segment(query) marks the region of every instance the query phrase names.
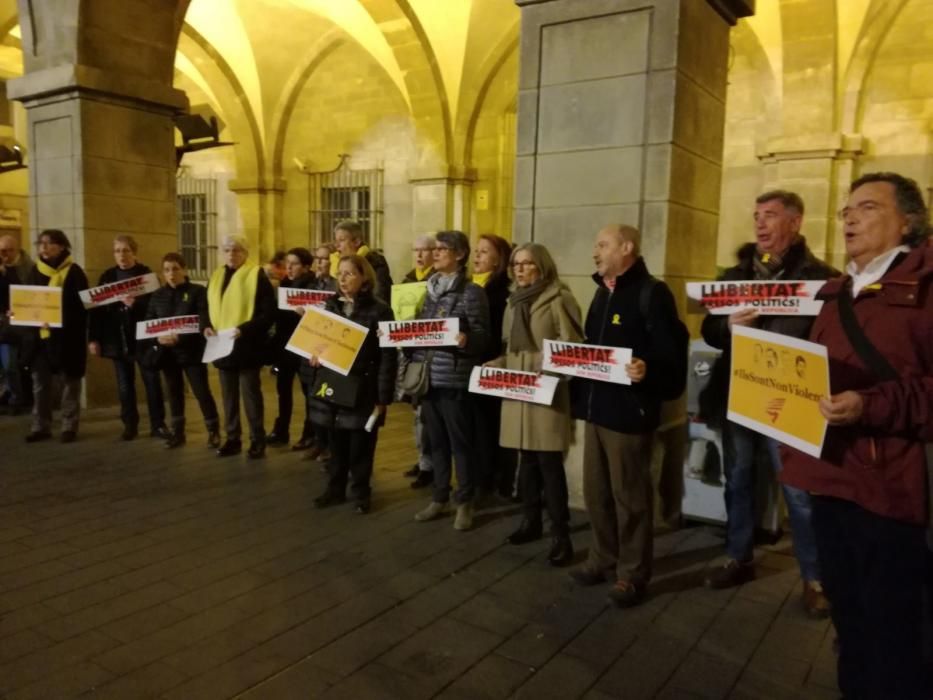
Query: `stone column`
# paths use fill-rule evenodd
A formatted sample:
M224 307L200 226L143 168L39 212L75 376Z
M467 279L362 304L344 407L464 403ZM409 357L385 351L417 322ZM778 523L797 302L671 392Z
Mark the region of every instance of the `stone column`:
M418 233L435 231L452 228L469 233L472 200L472 189L477 177L475 169L455 166L448 166L440 168L428 168L413 172L409 180L412 186L412 231Z
M283 179L276 179L270 184L257 183L238 179L230 182L229 189L236 194L242 223L242 231L218 231L218 236L239 233L247 238L250 246L250 256L255 262L262 264L269 260L277 250L283 250L285 246L285 237L282 223L284 195L287 188L287 182Z
M841 269L846 257L840 222L835 218L836 212L845 198L848 187L853 179L857 160L864 150L864 140L861 135L836 133L821 134L804 133L770 140L757 155L765 167L765 189L788 189L800 194L805 204L805 213L802 231L814 255Z
M139 241L141 261L156 269L163 254L177 248L173 114L187 108L187 99L182 92L147 81L129 81L86 66L65 65L33 72L9 82L9 95L25 104L28 120L30 233L33 238L44 228L64 229L72 243L77 262L85 268L92 285L104 269L113 265L112 240L116 234L131 234ZM92 379L86 383L89 405L115 404L116 398L109 367L93 362L88 366Z
M513 237L516 242L535 240L548 246L559 261L561 273L585 310L593 295L591 248L596 231L607 223L633 224L643 232L643 254L652 273L665 278L682 300L684 280L712 277L715 264L730 22L753 11L753 2L713 0L515 0L522 10ZM568 459L572 499L581 503L579 444Z

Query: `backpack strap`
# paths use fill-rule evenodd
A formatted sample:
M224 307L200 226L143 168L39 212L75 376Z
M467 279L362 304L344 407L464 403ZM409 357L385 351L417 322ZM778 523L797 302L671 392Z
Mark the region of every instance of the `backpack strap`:
M851 279L843 285L836 298L840 321L846 336L856 353L869 370L874 373L879 380L893 380L899 377L898 373L890 363L870 341L859 323L854 311L851 289Z
M639 292L639 311L643 319L647 331L650 334L652 330L652 326L650 314L650 303L652 294L655 288L659 284L659 280L653 276L650 275L642 286Z

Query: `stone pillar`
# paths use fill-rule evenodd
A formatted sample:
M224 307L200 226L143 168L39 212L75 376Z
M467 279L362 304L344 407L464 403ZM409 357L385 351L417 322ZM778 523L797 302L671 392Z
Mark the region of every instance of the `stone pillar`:
M805 213L802 231L814 255L841 269L846 257L840 222L836 220L836 212L845 198L850 183L855 177L854 173L857 160L864 150L864 140L861 135L803 133L770 140L758 154L765 167L765 189L785 189L794 191L801 195L805 205Z
M260 264L267 262L277 250L283 250L285 246L284 230L282 225L284 196L288 184L285 179L275 179L270 185L239 180L230 181L229 189L236 194L242 223L242 231L218 231L218 237L225 235L238 233L245 236L249 242L251 259Z
M534 240L549 246L559 261L561 273L585 310L593 295L591 248L596 231L607 223L631 223L642 230L644 258L652 272L667 279L673 291L683 299L683 281L712 277L715 264L730 22L753 11L753 3L725 0L516 0L522 11L513 240ZM572 499L581 503L579 442L568 459Z
M472 202L472 189L477 177L475 169L451 166L440 168L431 168L413 172L409 180L412 186L412 231L418 233L436 231L446 229L455 229L469 233Z
M72 243L76 260L85 268L93 285L103 270L113 265L112 238L119 233L134 235L140 245L140 260L156 269L163 254L177 248L173 114L187 108L187 99L182 92L147 81L124 81L95 69L83 66L65 65L33 72L9 82L9 96L23 102L27 111L29 138L29 183L30 233L33 238L44 228L64 229ZM110 369L92 361L88 368L93 380L86 382L89 405L113 404L116 400Z

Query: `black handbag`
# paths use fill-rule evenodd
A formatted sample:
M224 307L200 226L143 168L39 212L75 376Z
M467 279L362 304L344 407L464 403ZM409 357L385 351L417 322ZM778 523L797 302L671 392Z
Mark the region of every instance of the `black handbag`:
M362 385L361 376L344 375L325 367L319 367L311 388L310 397L341 408L353 409L357 406Z

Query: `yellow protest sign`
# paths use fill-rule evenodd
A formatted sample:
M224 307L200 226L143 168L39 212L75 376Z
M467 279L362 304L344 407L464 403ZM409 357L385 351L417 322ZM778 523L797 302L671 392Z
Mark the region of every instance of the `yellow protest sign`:
M818 408L819 399L830 394L828 358L825 346L758 329L734 326L732 338L732 359L728 407L728 419L800 450L815 457L820 457L827 425Z
M395 315L395 321L414 320L424 304L427 293L427 281L393 285L391 291L391 307Z
M313 306L307 308L300 322L286 345L286 349L308 359L315 357L325 366L343 375L348 375L360 349L369 332L368 328L326 310Z
M51 287L40 285L10 285L10 297L11 325L39 327L47 325L52 328L62 328L62 289L58 287Z

